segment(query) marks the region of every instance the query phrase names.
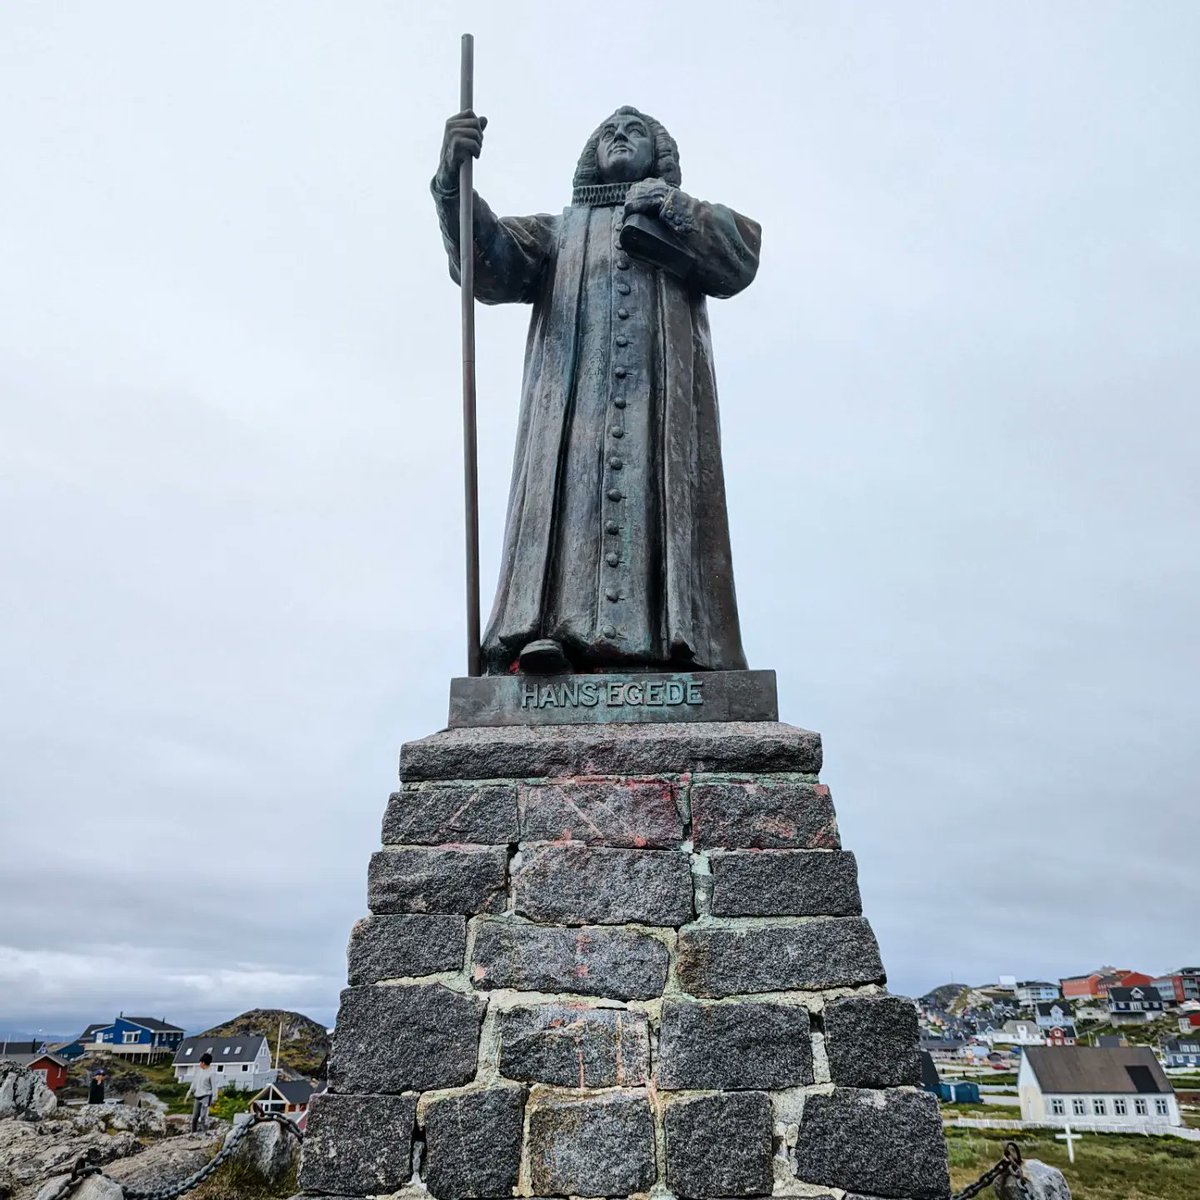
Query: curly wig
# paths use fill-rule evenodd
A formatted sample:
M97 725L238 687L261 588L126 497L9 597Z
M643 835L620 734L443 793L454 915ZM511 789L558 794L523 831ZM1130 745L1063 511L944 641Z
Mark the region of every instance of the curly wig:
M646 123L654 142L654 160L653 175L676 187L681 184L681 176L677 144L661 123L632 106L625 105L611 115L636 115ZM573 181L574 188L601 184L597 158L597 146L604 126L611 117L598 127L589 138L578 160Z

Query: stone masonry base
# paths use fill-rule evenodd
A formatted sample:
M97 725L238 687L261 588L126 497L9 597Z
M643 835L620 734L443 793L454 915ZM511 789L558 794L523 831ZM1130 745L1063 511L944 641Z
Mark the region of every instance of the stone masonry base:
M622 1197L650 1193L688 1198L774 1196L942 1199L950 1192L938 1104L918 1089L917 1018L911 1002L886 994L878 946L861 909L854 856L841 848L830 791L819 783L820 736L776 722L638 726L454 729L408 744L401 755L401 790L390 798L383 822L383 848L370 860L367 916L352 932L330 1069L331 1090L311 1103L300 1180L305 1196L431 1195L438 1200L511 1197Z

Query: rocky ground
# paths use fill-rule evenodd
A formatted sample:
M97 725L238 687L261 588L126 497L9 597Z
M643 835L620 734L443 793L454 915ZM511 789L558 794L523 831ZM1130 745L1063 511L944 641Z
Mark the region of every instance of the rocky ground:
M79 1157L91 1151L115 1184L143 1189L164 1187L185 1179L216 1155L231 1126L216 1121L208 1133L191 1135L184 1120L164 1116L158 1109L115 1105L92 1105L63 1110L38 1075L9 1063L0 1063L0 1200L36 1200L70 1171ZM294 1178L299 1142L275 1124L261 1126L243 1141L226 1172L235 1174L240 1182L232 1194L272 1195L272 1185L278 1185L282 1197L290 1194L289 1182ZM80 1199L120 1196L112 1186L96 1181L76 1194ZM214 1197L229 1194L216 1176L209 1192Z

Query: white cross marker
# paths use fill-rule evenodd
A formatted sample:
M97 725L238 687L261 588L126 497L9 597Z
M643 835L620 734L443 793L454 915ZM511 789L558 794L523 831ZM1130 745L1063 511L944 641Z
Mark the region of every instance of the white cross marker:
M1055 1135L1055 1140L1067 1141L1068 1154L1070 1163L1074 1165L1075 1159L1075 1141L1080 1139L1082 1135L1073 1133L1068 1123L1063 1134Z

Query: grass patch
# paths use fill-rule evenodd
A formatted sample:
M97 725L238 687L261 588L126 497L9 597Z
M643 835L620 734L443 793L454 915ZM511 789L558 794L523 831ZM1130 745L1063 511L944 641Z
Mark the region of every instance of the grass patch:
M283 1180L274 1185L268 1184L258 1172L235 1160L216 1171L212 1177L189 1194L195 1200L285 1200L296 1195L298 1191L297 1171L293 1169Z
M244 1091L223 1090L219 1093L216 1102L210 1107L210 1113L218 1118L230 1121L237 1115L249 1111L252 1097L255 1093Z
M1065 1144L1055 1140L1052 1131L1005 1132L949 1128L945 1129L951 1172L952 1190L957 1191L973 1181L1001 1157L1006 1140L1016 1141L1025 1158L1036 1158L1063 1171L1074 1200L1195 1200L1200 1172L1200 1145L1169 1137L1145 1137L1134 1135L1086 1135L1076 1143L1076 1162L1070 1165Z
M940 1102L940 1107L944 1116L951 1117L969 1116L1002 1119L1020 1119L1020 1114L1018 1106L1005 1106L978 1104L963 1102Z

